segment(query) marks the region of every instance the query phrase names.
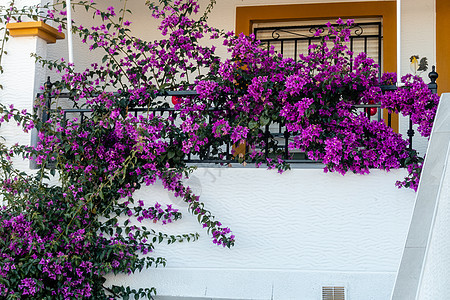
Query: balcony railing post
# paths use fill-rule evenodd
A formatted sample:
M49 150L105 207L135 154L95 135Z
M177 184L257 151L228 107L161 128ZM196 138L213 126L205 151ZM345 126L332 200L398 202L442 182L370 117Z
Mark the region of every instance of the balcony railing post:
M44 122L48 121L50 117L51 97L51 90L53 85L51 81L50 80L50 76L48 76L47 80L48 81L44 83L44 94L45 104L42 111L42 118L43 122Z
M432 70L428 75L428 76L430 79L430 83L428 85L429 89L435 94L437 94L437 86L436 79L438 78L438 74L435 70L435 66L432 66Z
M267 159L269 155L269 137L270 133L269 129L269 125L266 125L265 128L264 138L265 140L265 148L264 152L265 159Z
M407 132L408 138L409 136L409 149L412 150L413 137L415 133L413 129L413 123L411 119L411 117L409 117L409 128Z
M289 159L289 140L290 134L287 129L284 132L284 140L285 138L284 144L285 142L284 149L284 159Z
M432 66L432 70L428 75L428 76L430 79L430 83L428 84L428 88L430 89L433 94L437 94L437 86L436 79L438 78L438 74L435 69L435 66ZM407 132L407 134L409 138L409 149L412 150L412 147L413 137L415 133L415 131L413 129L413 123L411 119L411 117L409 117L409 128Z

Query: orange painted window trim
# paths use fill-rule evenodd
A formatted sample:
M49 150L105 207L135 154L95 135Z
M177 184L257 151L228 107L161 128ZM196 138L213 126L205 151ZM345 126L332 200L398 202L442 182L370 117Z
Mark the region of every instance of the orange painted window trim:
M366 2L329 3L311 4L268 5L256 6L245 6L236 8L236 33L250 34L254 23L271 22L296 21L330 19L336 19L340 18L344 19L381 17L383 21L382 31L383 41L383 72L396 72L396 1L368 1ZM398 115L392 115L392 128L398 133ZM387 114L384 116L387 121ZM444 2L448 0L440 0Z
M64 33L58 31L58 30L42 21L37 21L35 22L29 22L9 23L5 26L9 31L10 35L14 37L19 37L36 36L41 38L48 43L55 43L57 39L64 39L65 37Z
M450 24L450 1L446 0L436 0L436 65L437 71L439 75L438 82L438 91L440 95L443 92L450 92L450 60L449 56L450 52L450 37L448 31Z

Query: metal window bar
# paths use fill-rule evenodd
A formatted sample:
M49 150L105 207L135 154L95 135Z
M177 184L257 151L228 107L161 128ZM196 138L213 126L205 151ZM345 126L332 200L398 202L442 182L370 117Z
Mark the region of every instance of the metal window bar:
M381 34L382 30L382 26L381 21L378 25L378 32L380 33L378 36L378 52L379 56L378 58L379 70L380 72L378 74L380 80L381 78L381 74L382 74L381 70L383 70L382 66L383 62L381 58L382 56L382 36Z
M281 150L283 159L290 163L314 163L318 162L307 159L305 153L289 151L289 143L293 135L286 130L285 124L278 123L273 126L266 125L263 129L265 146L264 149L258 149L263 152L265 158L271 158L274 154L269 146L270 141L275 144L276 148ZM223 145L224 152L220 153L215 157L211 155L211 147L206 151L206 155L202 157L194 157L190 154L185 158L187 163L230 163L238 161L232 152L232 143L229 141ZM129 113L133 113L136 117L141 113L145 113L150 112L156 114L157 112L161 116L167 113L174 125L177 118L177 111L173 108L155 108L151 109L144 107L136 107L128 110ZM52 86L51 82L48 80L45 85L46 90L44 94L46 106L42 112L42 120L47 121L52 111L55 111L50 108L52 98L50 91ZM85 109L65 109L63 112L64 122L68 121L69 115L80 114L79 122L84 122L91 110ZM433 65L432 70L429 74L430 82L427 87L435 94L437 93L437 87L436 80L438 76ZM166 92L163 96L195 97L199 95L195 91L183 92L177 91L175 92ZM381 105L379 104L368 104L354 105L354 108L366 110L375 107L378 111L378 121L381 121ZM409 148L412 149L413 137L415 133L413 129L413 125L410 118L407 134L409 141ZM380 86L383 92L395 90L398 88L394 85L388 86ZM56 97L69 99L71 95L67 93L61 93ZM391 126L391 115L388 114L387 126ZM209 111L220 111L214 108ZM371 117L368 113L369 121ZM38 93L38 97L42 95ZM173 143L172 139L169 143Z

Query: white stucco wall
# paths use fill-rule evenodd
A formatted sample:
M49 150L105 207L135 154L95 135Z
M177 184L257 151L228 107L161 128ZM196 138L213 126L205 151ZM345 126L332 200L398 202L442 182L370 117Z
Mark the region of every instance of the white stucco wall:
M322 286L333 285L346 287L349 299L388 299L393 286L413 207L414 191L396 188L393 183L406 174L402 169L386 173L375 169L369 176L353 175L326 174L320 169L295 169L280 175L275 171L243 167L237 168L198 168L188 182L201 197L206 206L225 225L230 226L237 238L235 247L227 249L213 245L209 237L193 215L185 213L182 220L168 226L158 228L169 233L199 232L202 236L198 242L157 246L153 255L166 257L168 261L166 268L148 270L140 274L110 278L109 284L126 283L134 287L156 287L160 296L171 296L198 297L202 299L320 299ZM182 211L186 212L186 205L157 185L136 192L135 197L150 203L156 201L173 204Z

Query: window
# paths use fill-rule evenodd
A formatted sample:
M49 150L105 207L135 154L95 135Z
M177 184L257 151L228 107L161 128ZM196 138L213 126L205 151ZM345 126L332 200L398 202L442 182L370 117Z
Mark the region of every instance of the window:
M289 58L298 59L299 54L304 53L308 53L308 47L312 44L318 43L321 37L314 34L319 31L326 32L324 24L328 22L333 24L336 20L315 20L313 21L298 21L276 22L266 22L260 23L256 21L253 25L253 31L257 39L261 41L263 46L269 47L274 46L276 53L281 53L284 57ZM349 50L353 52L355 58L359 53L364 52L376 62L380 67L380 71L382 66L382 20L378 18L355 19L355 24L351 29L350 41L346 43Z
M265 26L269 27L270 23L283 22L307 22L310 24L323 20L335 20L339 18L346 19L354 19L358 20L363 19L377 19L382 22L381 31L381 36L383 40L381 48L382 72L396 72L396 1L366 1L364 2L327 3L313 4L270 5L237 7L236 10L236 33L250 34L255 28L259 28ZM398 132L398 116L392 114L392 128ZM383 118L387 121L387 113Z

